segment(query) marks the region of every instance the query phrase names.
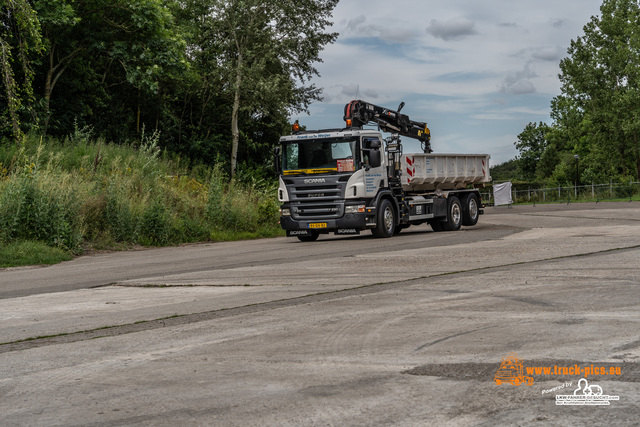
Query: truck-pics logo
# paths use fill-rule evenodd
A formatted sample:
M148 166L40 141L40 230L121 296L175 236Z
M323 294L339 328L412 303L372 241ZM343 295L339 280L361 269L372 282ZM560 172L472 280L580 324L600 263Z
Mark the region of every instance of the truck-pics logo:
M610 405L610 401L619 401L619 395L606 395L600 385L594 384L589 384L588 376L622 376L622 366L597 366L601 364L589 364L582 366L575 364L571 366L524 366L523 360L514 352L509 352L502 360L492 380L498 385L505 383L517 386L524 384L530 387L534 382L533 375L538 376L542 375L546 376L559 377L570 375L580 375L584 377L579 380L577 384L571 380L549 389L542 390L542 395L556 392L564 389L568 391L573 390L573 394L559 394L555 395L556 406L601 406Z
M529 376L524 375L524 365L522 359L517 358L517 353L513 352L508 354L503 359L494 377L494 380L497 385L501 385L503 383L509 383L516 386L523 384L530 386L534 383L534 378Z

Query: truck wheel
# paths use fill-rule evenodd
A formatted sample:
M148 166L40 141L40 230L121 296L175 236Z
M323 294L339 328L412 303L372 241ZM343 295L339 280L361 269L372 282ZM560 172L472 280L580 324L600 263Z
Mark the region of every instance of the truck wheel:
M462 209L460 201L457 196L452 196L448 198L448 204L447 219L441 223L444 231L455 231L460 229L462 221Z
M430 225L433 231L435 232L439 232L444 230L443 227L443 222L439 221L434 221L436 222L431 222Z
M473 226L477 224L479 215L479 203L478 198L476 194L470 193L463 204L462 217L462 225L467 226Z
M380 204L378 210L378 215L376 225L372 232L375 237L386 238L393 236L395 229L395 212L391 203L388 199L383 199Z
M317 232L312 232L311 235L305 236L297 236L298 239L303 242L312 242L317 240L319 236L319 233Z

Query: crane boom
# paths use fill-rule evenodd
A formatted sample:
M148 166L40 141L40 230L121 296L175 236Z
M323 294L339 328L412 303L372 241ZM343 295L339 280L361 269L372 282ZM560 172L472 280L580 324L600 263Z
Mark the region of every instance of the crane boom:
M425 153L433 152L430 145L430 132L426 122L420 122L411 120L407 115L399 113L404 106L404 102L401 103L397 111L391 110L360 100L354 100L345 105L344 115L344 119L348 127L356 127L360 128L369 123L373 123L378 125L382 131L401 135L419 140Z

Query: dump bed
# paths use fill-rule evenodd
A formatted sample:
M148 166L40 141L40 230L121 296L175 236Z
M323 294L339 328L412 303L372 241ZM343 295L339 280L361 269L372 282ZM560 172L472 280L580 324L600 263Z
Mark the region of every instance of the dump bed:
M408 192L417 191L449 190L466 188L470 184L480 186L491 181L489 166L490 154L472 154L408 153L401 156L401 166L402 170L401 181L403 189Z

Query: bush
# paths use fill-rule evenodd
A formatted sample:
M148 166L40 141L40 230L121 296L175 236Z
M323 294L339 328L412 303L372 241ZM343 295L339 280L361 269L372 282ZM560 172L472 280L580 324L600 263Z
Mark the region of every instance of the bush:
M77 195L67 187L58 182L54 182L55 178L47 174L34 172L32 164L28 169L22 172L16 177L8 181L0 197L0 241L7 243L17 240L36 240L44 242L51 246L74 252L79 252L82 239L82 220L77 215L80 205Z
M105 195L105 202L103 216L104 231L117 242L134 242L137 240L138 220L132 209L131 202L128 192L116 182L110 182ZM101 224L96 224L97 229L101 229Z
M0 146L0 243L5 244L27 240L43 242L52 247L79 253L84 242L105 248L139 244L154 246L220 239L229 240L281 234L274 183L244 177L244 183L228 180L220 167L200 165L191 168L182 160L158 149L158 133L143 137L140 142L127 145L106 144L102 139L92 143L90 127L77 130L65 141L47 140L31 135L23 147Z
M144 245L153 246L161 246L169 244L170 224L170 216L160 197L155 197L151 203L147 205L141 219L140 232L140 243Z

